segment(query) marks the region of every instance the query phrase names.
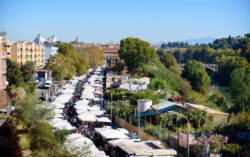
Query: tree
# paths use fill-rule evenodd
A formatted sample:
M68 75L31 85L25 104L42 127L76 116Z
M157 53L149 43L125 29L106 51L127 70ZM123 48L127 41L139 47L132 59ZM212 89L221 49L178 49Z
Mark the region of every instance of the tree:
M128 68L129 71L133 73L139 70L137 69L140 68L150 60L150 59L155 57L156 55L155 50L152 46L151 48L150 45L148 42L140 40L139 38L135 38L129 37L125 39L122 39L120 42L120 50L118 51L121 58L125 60L125 63Z
M23 78L22 73L18 64L19 63L14 62L9 59L7 59L7 80L9 84L8 86L15 85L17 87L18 87L22 84L23 80Z
M175 58L172 54L168 53L165 53L160 59L162 63L167 67L165 68L169 68L171 66L177 66L177 63Z
M161 48L162 49L158 49L156 52L159 58L163 56L165 52L165 50Z
M35 63L31 61L27 61L24 65L21 65L21 69L23 76L25 82L32 80L33 80L33 75L35 72Z
M250 98L250 68L238 68L240 69L235 69L231 74L230 88L230 92L232 97L232 100L234 104L231 109L235 112L244 111L245 109L245 111L249 110Z
M218 76L219 81L224 85L228 85L228 84L230 81L230 75L234 69L241 68L249 68L250 66L246 58L237 56L229 56L227 57L223 55L215 61L219 64L219 71Z
M56 148L58 148L59 145L58 144L56 141L55 137L53 133L53 127L48 124L44 122L43 123L39 123L41 124L37 127L32 127L29 132L30 132L30 147L32 151L39 150L41 150L46 151L55 147Z
M56 45L58 48L58 53L60 53L64 55L70 55L70 54L75 52L76 51L73 45L68 43L63 43L65 44L59 43Z
M177 49L173 54L176 59L177 62L180 63L181 63L182 59L183 61L183 56L184 52L180 49Z
M90 46L92 47L89 47L83 50L82 54L88 57L90 66L91 67L95 68L96 67L102 64L102 61L104 57L104 54L103 49L102 51L99 47L95 46Z
M123 71L124 67L124 64L120 62L117 62L115 65L115 69L118 73L119 74Z
M227 106L226 105L226 99L224 95L220 92L219 91L215 91L215 93L214 91L210 97L209 95L209 100L216 104L217 106L224 110L226 110Z
M197 128L201 128L204 123L205 123L206 119L206 112L199 109L193 109L189 111L188 114L188 119L192 122L194 127Z
M205 68L202 64L201 62L193 61L188 61L186 65L184 66L184 70L182 74L182 76L188 80L192 86L193 89L197 91L203 93L201 94L207 95L208 93L209 88L211 80L207 73L206 74Z
M38 126L45 120L50 118L51 116L51 110L44 107L39 107L39 105L38 105L40 102L36 96L34 95L29 95L31 94L27 95L26 95L15 104L16 108L13 112L12 110L12 119L15 124L21 123L25 129L30 129L31 127Z
M155 91L160 89L163 90L167 90L165 89L169 88L166 81L161 79L155 78L151 80L149 86L148 84L149 89L155 90Z
M161 49L166 49L168 45L166 43L162 43L161 45Z
M172 114L161 114L160 116L164 124L164 129L166 125L166 124L170 127L171 127L174 117Z

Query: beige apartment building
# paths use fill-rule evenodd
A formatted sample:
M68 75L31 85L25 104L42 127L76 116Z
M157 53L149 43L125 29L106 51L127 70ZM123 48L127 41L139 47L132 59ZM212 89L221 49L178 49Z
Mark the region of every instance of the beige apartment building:
M7 58L11 59L11 60L16 62L20 64L20 65L24 64L28 61L32 61L36 64L36 68L42 68L44 59L44 51L45 47L43 45L39 45L32 42L28 43L25 41L16 42L6 41L3 45L4 48L6 53L7 53Z

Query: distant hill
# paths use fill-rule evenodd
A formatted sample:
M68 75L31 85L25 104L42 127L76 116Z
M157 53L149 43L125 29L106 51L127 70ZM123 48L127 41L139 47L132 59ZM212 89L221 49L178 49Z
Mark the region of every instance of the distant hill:
M200 44L204 43L205 44L211 43L217 38L209 37L205 37L203 38L192 39L182 40L178 40L178 42L186 42L187 40L188 44L189 44L193 45L197 43ZM158 41L160 42L151 43L154 45L161 45L163 43L167 43L170 41Z
M200 44L206 44L211 43L217 38L209 37L205 37L203 38L191 39L183 40L181 40L185 42L186 41L189 43L187 44L192 44L192 45L197 43Z

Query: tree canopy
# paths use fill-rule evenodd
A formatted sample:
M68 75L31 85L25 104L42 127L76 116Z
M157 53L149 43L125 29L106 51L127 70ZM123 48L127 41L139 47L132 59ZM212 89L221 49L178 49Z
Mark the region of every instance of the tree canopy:
M160 59L162 63L167 67L165 68L169 68L171 66L177 66L177 63L175 58L172 54L168 53L165 53Z
M82 52L82 54L88 58L89 59L89 63L90 67L94 68L102 64L102 61L104 57L104 53L103 50L96 46L90 46L92 47L85 48Z
M87 48L82 51L76 51L76 50L72 44L64 43L66 44L59 43L55 46L58 46L58 51L59 53L53 56L52 55L44 67L52 69L53 71L54 76L59 79L64 79L68 80L73 78L72 77L76 74L80 75L85 74L87 73L87 69L90 67L96 68L95 67L102 64L103 56L104 58L103 51L98 47L94 46Z
M209 88L211 80L206 71L204 66L203 66L201 62L193 61L188 61L186 65L184 66L184 70L182 74L183 77L190 81L191 85L193 89L204 94L205 95L209 94L208 93Z
M240 69L235 69L231 74L230 88L230 92L232 96L232 100L234 104L233 103L232 110L234 112L245 111L249 110L250 98L250 68L238 68Z
M120 50L118 51L121 58L125 60L126 66L127 66L129 71L133 73L139 70L137 69L140 68L150 60L150 59L155 57L156 55L155 49L152 47L150 47L150 45L148 42L140 40L139 38L135 38L129 37L125 39L122 39L120 42Z

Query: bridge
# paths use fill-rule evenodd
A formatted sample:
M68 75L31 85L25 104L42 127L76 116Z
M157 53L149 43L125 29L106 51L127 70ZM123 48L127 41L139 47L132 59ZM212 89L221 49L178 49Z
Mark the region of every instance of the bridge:
M217 73L218 73L218 65L216 64L212 64L202 63L204 67L209 69ZM178 65L181 70L185 70L184 69L185 64L178 64Z

